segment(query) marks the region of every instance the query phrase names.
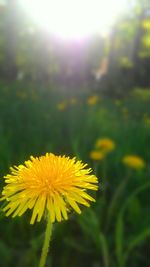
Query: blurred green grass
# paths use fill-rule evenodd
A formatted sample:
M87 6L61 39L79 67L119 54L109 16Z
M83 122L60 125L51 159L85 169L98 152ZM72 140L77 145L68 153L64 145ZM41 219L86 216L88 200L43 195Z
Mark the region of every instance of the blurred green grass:
M82 216L70 215L70 221L55 224L51 247L51 254L48 258L47 266L59 266L64 267L68 266L91 267L123 267L128 266L135 267L150 266L148 247L150 232L149 195L150 184L149 180L150 168L149 162L150 158L150 124L148 118L150 118L150 100L138 98L133 95L129 95L123 99L110 99L100 95L97 102L92 105L88 104L89 95L78 91L67 94L50 88L41 87L35 84L16 83L8 84L0 82L0 151L1 177L7 173L10 166L21 164L31 155L38 156L48 152L73 156L86 162L95 170L100 182L100 188L96 197L97 201L89 210L83 209ZM0 217L1 228L0 245L1 267L18 267L37 266L44 236L45 224L29 225L29 213L21 218L12 219L7 217L1 212ZM96 140L107 136L115 142L116 148L106 157L104 170L104 161L94 162L88 156L94 147ZM136 154L146 161L146 168L140 172L130 170L122 164L123 155ZM63 107L59 108L59 103L65 103ZM1 178L1 190L3 185L3 179ZM72 101L73 97L77 101Z

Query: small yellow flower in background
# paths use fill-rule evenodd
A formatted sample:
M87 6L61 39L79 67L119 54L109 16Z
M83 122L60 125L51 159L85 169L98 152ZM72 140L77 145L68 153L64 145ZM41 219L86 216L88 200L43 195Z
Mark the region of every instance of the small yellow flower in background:
M113 151L115 148L115 144L111 139L107 138L102 138L98 139L95 145L97 149L100 149L103 153L107 153Z
M71 106L72 105L76 105L78 101L77 98L71 98L70 101Z
M31 156L30 160L25 161L24 165L15 166L9 170L12 172L4 177L6 184L3 189L1 201L6 199L7 203L3 210L7 216L12 215L12 217L23 215L28 209L32 210L32 214L30 223L33 224L37 221L41 220L45 213L50 214L50 218L51 222L60 221L64 219L68 219L68 205L80 215L81 211L78 204L82 204L88 207L90 206L90 201L95 201L95 199L85 192L89 189L94 190L98 190L98 180L96 176L91 174L91 168L84 168L88 165L81 162L83 161L77 161L75 158L71 159L69 157L61 156L57 156L51 153L46 153L46 156L37 157L35 158Z
M148 114L144 114L144 115L143 119L145 124L148 126L150 126L150 116Z
M128 114L128 109L125 107L123 107L122 110L122 112L126 114L127 112Z
M98 100L99 102L99 97L96 95L92 95L94 96L90 96L87 100L88 105L93 105L97 104Z
M21 98L22 99L26 99L28 96L26 92L21 90L16 92L17 97Z
M115 101L115 105L117 106L121 106L122 103L121 100L117 99Z
M129 167L137 170L139 169L143 169L145 166L145 161L140 157L136 155L126 155L128 156L124 156L124 158L122 160L123 164Z
M144 123L148 126L150 126L150 116L149 118L145 118L144 121Z
M104 154L100 151L95 150L91 151L90 155L89 155L92 160L98 161L103 160L104 156Z
M122 112L124 119L128 119L129 115L129 112L127 108L125 107L123 107L122 110Z
M56 107L57 107L57 109L61 111L65 110L66 106L67 106L65 101L63 102L58 103Z

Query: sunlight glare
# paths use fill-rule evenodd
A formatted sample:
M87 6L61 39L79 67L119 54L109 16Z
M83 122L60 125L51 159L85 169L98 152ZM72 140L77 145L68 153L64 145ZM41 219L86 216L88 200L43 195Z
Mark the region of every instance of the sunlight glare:
M27 14L29 14L36 24L40 25L42 28L51 33L59 36L63 38L82 38L89 35L97 33L106 34L117 17L124 9L124 0L63 0L18 0Z

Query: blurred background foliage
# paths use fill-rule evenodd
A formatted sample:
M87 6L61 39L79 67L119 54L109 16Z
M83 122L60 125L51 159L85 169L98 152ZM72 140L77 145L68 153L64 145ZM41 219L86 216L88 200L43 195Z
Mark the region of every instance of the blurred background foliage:
M150 82L150 2L145 0L137 0L129 9L113 26L109 35L104 37L97 35L93 37L87 38L85 42L63 42L59 39L44 32L20 11L15 0L0 2L0 155L1 177L7 173L11 165L20 164L31 155L39 155L49 152L74 156L88 163L100 180L100 189L96 196L97 201L89 210L83 209L82 215L78 216L71 214L70 221L59 224L55 223L51 248L51 254L48 258L47 266L60 267L72 266L87 267L149 267L150 215L149 197L150 187ZM0 236L0 249L1 267L14 266L18 267L37 266L44 235L45 224L28 225L30 213L21 218L6 218L1 211L0 216L1 231ZM107 139L113 144L109 152L104 153L104 149L96 147L97 141ZM124 158L131 155L135 157L129 160L129 165ZM4 180L0 178L1 190Z

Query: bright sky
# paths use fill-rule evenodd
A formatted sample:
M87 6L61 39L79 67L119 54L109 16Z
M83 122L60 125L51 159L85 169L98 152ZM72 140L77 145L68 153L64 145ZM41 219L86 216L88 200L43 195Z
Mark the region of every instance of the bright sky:
M44 29L49 32L59 36L66 39L83 38L92 34L96 33L107 34L111 26L115 20L121 13L125 11L126 7L126 0L19 0L19 3L25 12L39 25Z

